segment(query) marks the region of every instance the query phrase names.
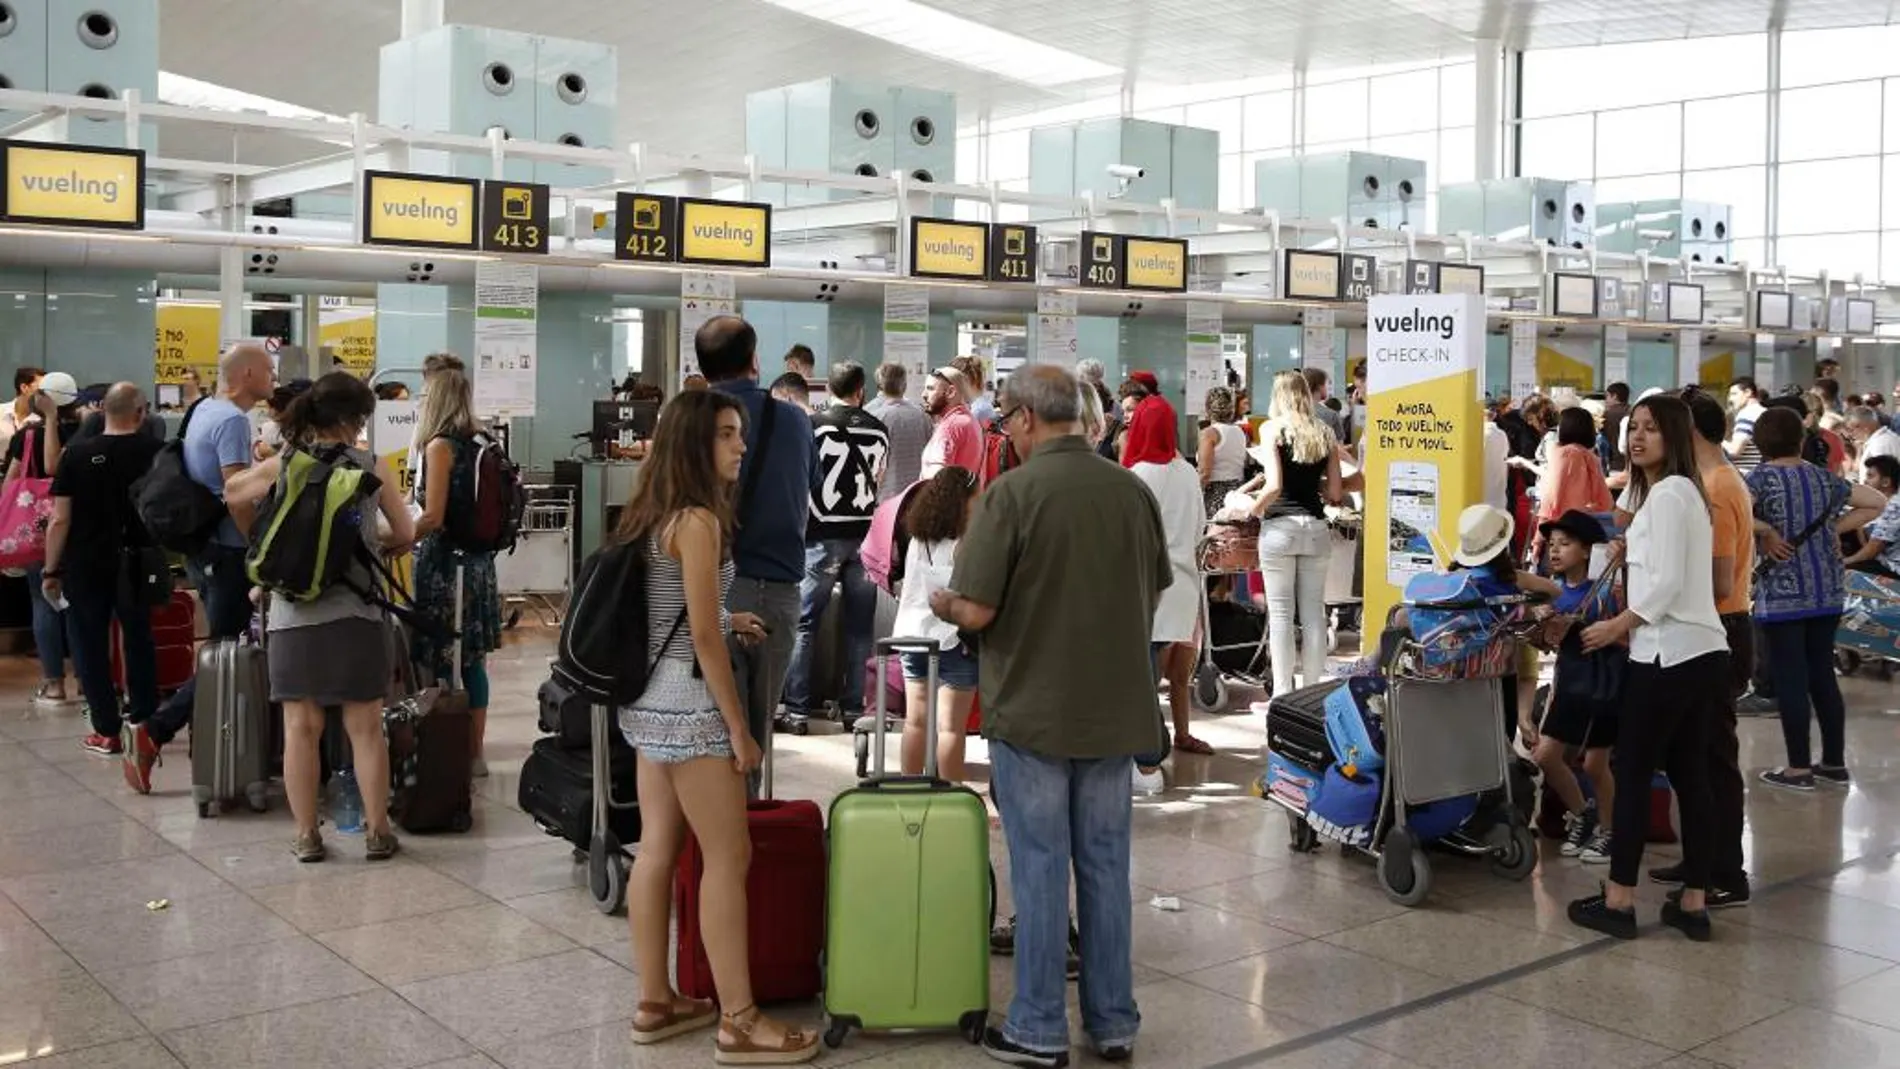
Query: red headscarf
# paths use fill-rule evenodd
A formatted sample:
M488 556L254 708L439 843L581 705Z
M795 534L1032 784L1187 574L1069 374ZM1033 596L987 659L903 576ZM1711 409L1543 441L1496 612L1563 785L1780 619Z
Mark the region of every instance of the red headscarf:
M1130 468L1139 463L1168 464L1178 453L1178 423L1175 411L1165 398L1155 394L1141 400L1137 405L1128 425L1123 461L1125 467Z

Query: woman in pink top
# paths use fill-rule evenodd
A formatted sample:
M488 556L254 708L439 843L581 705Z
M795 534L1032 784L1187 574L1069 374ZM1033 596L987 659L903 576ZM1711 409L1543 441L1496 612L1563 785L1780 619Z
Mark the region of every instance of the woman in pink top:
M1539 480L1536 519L1538 525L1556 520L1572 509L1594 515L1612 511L1614 504L1595 447L1597 432L1594 416L1581 406L1564 409L1557 422L1558 445L1551 453ZM1531 559L1542 560L1541 536Z

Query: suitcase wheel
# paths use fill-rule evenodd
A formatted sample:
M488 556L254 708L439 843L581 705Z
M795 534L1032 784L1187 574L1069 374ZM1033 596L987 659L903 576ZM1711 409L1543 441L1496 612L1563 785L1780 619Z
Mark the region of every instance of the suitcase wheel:
M1290 849L1295 853L1313 853L1319 850L1319 841L1317 833L1303 818L1289 812L1287 816L1290 836Z
M450 831L456 833L466 833L472 829L472 812L464 811L454 815L451 819L448 826Z
M959 1021L959 1032L966 1039L973 1044L981 1043L988 1021L988 1010L974 1010L966 1013Z
M822 1039L827 1047L835 1050L840 1048L855 1024L855 1018L843 1016L833 1016Z
M589 891L596 909L603 914L612 915L619 913L625 904L627 864L617 838L608 830L595 835L588 854Z
M200 819L209 819L219 815L219 804L215 801L201 801L196 804L197 814Z
M269 809L268 787L262 781L248 786L244 792L247 805L253 813L264 813Z
M1226 711L1229 697L1226 683L1218 666L1208 663L1197 665L1193 680L1192 695L1195 706L1202 712L1217 713Z

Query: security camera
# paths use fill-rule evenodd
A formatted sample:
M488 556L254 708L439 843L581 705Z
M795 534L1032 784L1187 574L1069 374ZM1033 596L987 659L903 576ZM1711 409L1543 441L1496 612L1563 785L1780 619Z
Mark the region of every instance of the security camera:
M1106 166L1107 174L1115 180L1117 184L1115 191L1109 195L1111 199L1117 199L1126 195L1133 180L1145 177L1146 171L1144 167L1117 163Z

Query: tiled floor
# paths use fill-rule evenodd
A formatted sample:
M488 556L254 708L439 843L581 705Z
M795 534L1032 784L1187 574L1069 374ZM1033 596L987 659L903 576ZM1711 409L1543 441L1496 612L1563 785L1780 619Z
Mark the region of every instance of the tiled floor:
M1719 915L1715 942L1701 946L1653 929L1627 946L1587 938L1562 920L1562 905L1601 875L1550 854L1524 884L1500 883L1482 863L1436 859L1437 891L1426 907L1407 911L1386 901L1367 862L1331 851L1290 855L1283 818L1246 793L1260 766L1261 724L1246 714L1204 719L1199 729L1222 754L1176 760L1167 794L1137 804L1135 955L1144 1026L1138 1063L1146 1068L1260 1065L1289 1069L1501 1066L1900 1067L1900 717L1885 710L1900 699L1885 683L1851 681L1853 791L1805 797L1751 791L1748 848L1760 895L1751 908ZM470 835L407 839L400 859L371 869L354 840L334 838L331 862L305 867L290 861L285 810L198 820L182 759L161 769L151 797L130 795L113 764L82 753L78 713L29 710L32 667L21 657L0 664L0 1062L50 1069L490 1067L695 1066L711 1062L706 1036L635 1052L624 1035L636 992L623 922L592 911L565 846L543 836L513 806L517 770L535 734L532 697L549 647L546 632L527 632L497 659L490 761ZM850 781L850 743L830 734L779 740L778 793L827 800ZM854 1038L823 1063L926 1068L991 1064L953 1038ZM1773 721L1743 721L1745 759L1757 768L1777 759L1781 741ZM996 1005L1004 1005L1012 978L1006 960L992 970ZM1641 897L1651 918L1661 890L1645 886ZM1155 895L1178 897L1179 912L1156 908Z

